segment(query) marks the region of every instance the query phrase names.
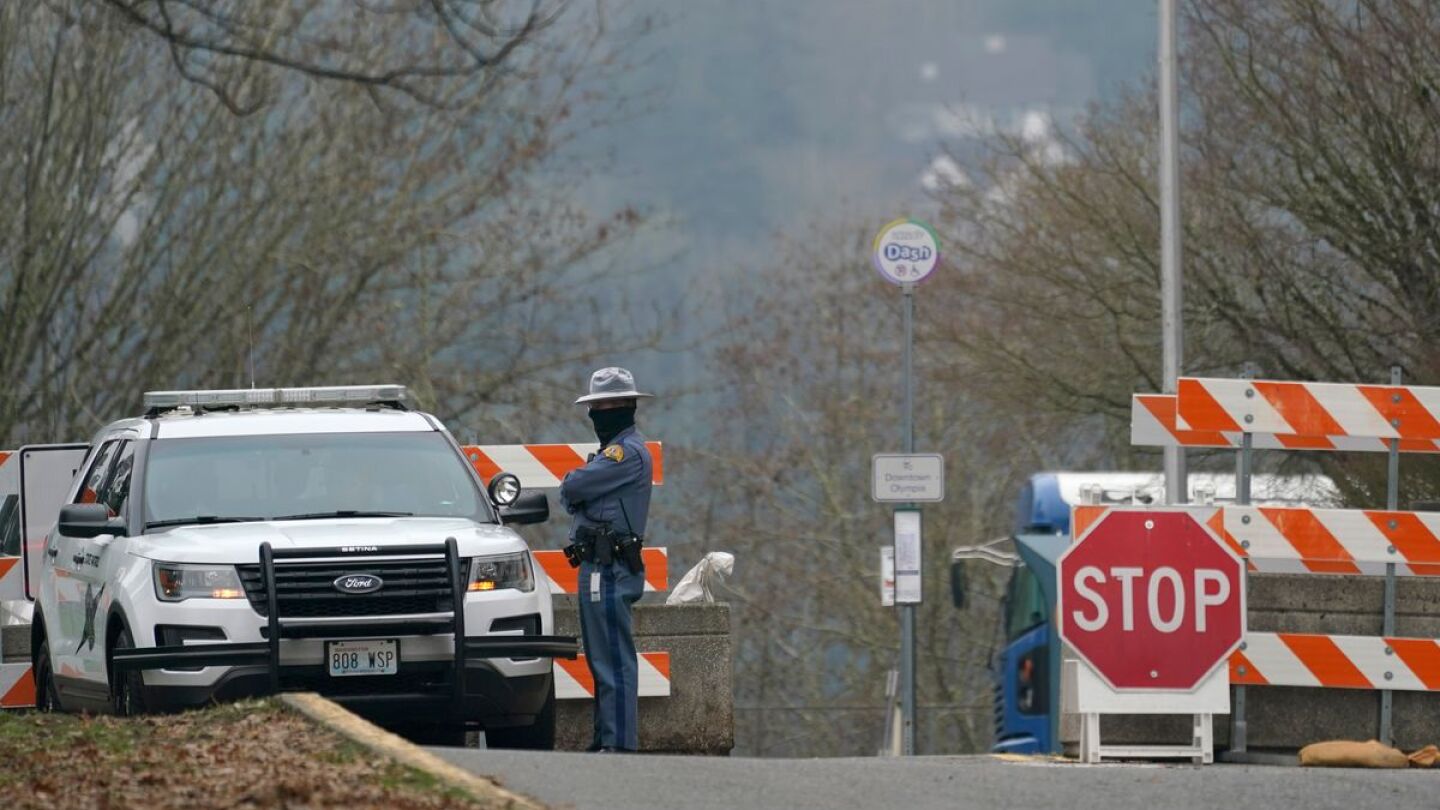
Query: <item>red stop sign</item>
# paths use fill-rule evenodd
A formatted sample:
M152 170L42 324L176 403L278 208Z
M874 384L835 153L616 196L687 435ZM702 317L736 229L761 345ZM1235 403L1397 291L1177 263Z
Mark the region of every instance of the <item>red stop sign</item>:
M1243 563L1191 510L1111 509L1094 522L1059 559L1059 634L1112 688L1191 690L1228 657L1242 641L1245 625Z

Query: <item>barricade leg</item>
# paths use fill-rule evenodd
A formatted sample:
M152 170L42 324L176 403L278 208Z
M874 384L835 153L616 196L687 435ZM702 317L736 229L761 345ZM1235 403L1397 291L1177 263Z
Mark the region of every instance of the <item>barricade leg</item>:
M1212 764L1214 760L1213 729L1213 715L1206 713L1192 715L1193 731L1193 742L1200 754L1192 759L1193 764Z
M1083 763L1096 764L1101 761L1100 748L1100 715L1096 713L1084 713L1082 717L1080 745L1080 758Z
M1188 760L1197 765L1214 763L1213 716L1229 712L1228 672L1222 668L1214 671L1201 682L1193 693L1157 692L1117 692L1079 661L1065 661L1062 670L1062 705L1080 719L1079 762L1095 765L1106 760L1145 759L1171 759ZM1192 719L1190 739L1174 744L1146 744L1126 743L1106 745L1101 738L1101 717L1107 715L1189 715Z

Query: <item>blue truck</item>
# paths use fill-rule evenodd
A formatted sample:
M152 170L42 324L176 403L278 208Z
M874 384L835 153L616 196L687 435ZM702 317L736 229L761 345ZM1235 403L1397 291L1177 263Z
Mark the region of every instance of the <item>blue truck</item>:
M1060 644L1052 618L1057 590L1056 561L1071 542L1070 524L1072 507L1086 501L1107 505L1162 504L1165 497L1164 478L1160 473L1099 472L1095 473L1049 472L1031 475L1019 492L1011 534L988 543L954 549L951 559L951 594L957 608L965 608L968 598L968 565L981 561L1010 568L999 613L998 642L990 662L994 693L995 736L991 751L999 753L1059 753ZM1254 475L1251 482L1252 500L1257 503L1335 505L1339 497L1332 481L1320 475L1290 476ZM1221 503L1235 499L1234 475L1192 474L1189 479L1190 501Z

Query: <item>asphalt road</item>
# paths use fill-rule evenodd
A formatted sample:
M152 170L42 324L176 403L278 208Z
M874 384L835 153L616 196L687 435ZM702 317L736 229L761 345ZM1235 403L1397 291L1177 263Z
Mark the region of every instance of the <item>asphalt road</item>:
M1385 810L1440 807L1440 772L1359 770L1227 765L1195 766L1128 764L1085 765L1045 761L1009 762L986 756L897 759L761 759L525 752L434 748L435 753L477 774L494 777L506 787L532 796L557 809L598 810L765 810L776 807L803 810L920 810L924 808L1007 810L1054 808L1066 810L1214 810L1219 807Z

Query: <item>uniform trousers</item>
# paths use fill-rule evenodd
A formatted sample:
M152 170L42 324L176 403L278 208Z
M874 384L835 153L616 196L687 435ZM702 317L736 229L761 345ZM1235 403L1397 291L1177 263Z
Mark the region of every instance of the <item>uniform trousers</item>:
M587 661L595 683L594 732L591 751L604 747L633 751L638 749L637 713L638 709L638 668L632 630L631 607L643 595L644 575L631 573L622 561L606 565L583 561L579 570L579 612L581 635Z

